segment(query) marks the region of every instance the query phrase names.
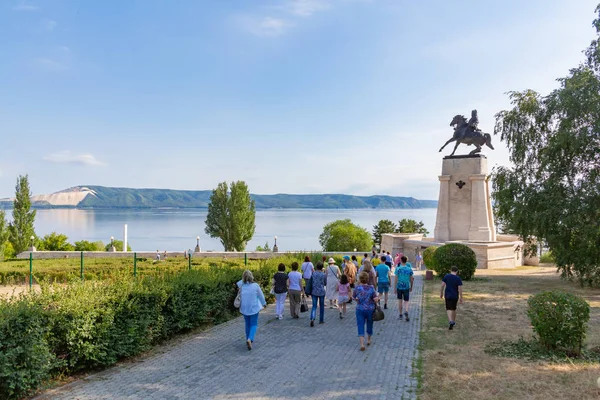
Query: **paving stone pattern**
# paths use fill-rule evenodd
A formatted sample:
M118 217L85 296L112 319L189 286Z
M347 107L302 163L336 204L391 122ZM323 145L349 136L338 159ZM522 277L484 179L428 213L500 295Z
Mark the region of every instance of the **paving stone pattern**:
M412 376L414 359L419 354L417 349L421 324L422 274L416 273L414 288L411 297L410 322L398 320L396 299L391 300L384 320L374 323L373 344L363 352L359 351L354 305L349 305L347 317L340 320L337 310L326 308L325 323L309 327L309 312L303 313L298 321L290 318L287 308L284 320L274 319L274 305L262 311L253 350L247 351L245 343L243 318L238 318L164 348L146 358L123 364L45 393L36 399L289 399L360 399L416 399L416 379Z

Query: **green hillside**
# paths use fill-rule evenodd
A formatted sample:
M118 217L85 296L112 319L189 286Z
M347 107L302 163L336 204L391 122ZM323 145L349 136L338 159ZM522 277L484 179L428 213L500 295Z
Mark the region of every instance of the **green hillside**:
M117 188L97 186L84 186L96 192L95 196L89 195L75 207L80 208L206 208L208 204L212 190L195 191L161 189L145 189ZM253 198L256 202L256 207L260 209L271 208L330 209L357 209L364 208L387 209L437 208L437 201L429 200L418 200L411 197L399 197L378 195L370 196L357 196L337 194L321 194L317 195L287 194L263 195L252 194ZM46 203L34 202L34 208L60 208ZM6 201L0 201L0 208L12 208L12 202Z

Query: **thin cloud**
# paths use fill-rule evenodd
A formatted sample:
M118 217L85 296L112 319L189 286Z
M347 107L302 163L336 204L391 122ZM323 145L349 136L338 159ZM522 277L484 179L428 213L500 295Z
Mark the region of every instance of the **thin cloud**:
M325 0L291 0L288 4L284 6L287 11L292 14L297 16L306 17L310 16L319 11L326 10L331 6L329 1Z
M81 166L102 166L106 165L106 164L98 160L94 155L90 154L74 154L69 151L63 151L56 153L43 157L43 160L51 163L60 164L67 164Z
M37 12L41 11L41 8L37 6L33 5L23 4L19 4L11 8L15 11L24 12Z
M55 72L59 72L67 70L68 68L66 65L51 59L47 58L39 58L35 60L35 64L40 68L46 71Z
M69 52L72 50L67 46L59 46L59 49L63 51L68 53Z
M56 28L57 24L57 22L53 20L47 19L48 20L44 20L43 23L44 28L48 30L48 31L52 31Z
M249 31L255 35L260 36L270 37L279 36L285 33L289 28L293 26L290 22L284 19L268 17L258 20L246 20L247 26Z

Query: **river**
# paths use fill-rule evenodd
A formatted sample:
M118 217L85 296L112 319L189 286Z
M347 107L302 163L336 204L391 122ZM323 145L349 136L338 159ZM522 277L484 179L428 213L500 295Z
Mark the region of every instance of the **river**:
M133 251L182 251L189 248L193 249L196 244L196 237L200 235L200 246L202 250L223 250L220 240L208 237L204 231L207 212L199 209L189 210L185 209L105 210L49 209L37 210L35 225L37 235L42 236L53 231L66 234L71 242L82 240L110 242L110 236L123 240L123 225L128 224L128 241ZM304 250L320 250L318 238L325 224L340 219L348 218L371 232L375 224L382 219L389 219L397 223L400 219L407 218L423 221L431 236L435 225L436 209L269 209L256 211L256 229L254 237L248 244L247 249L252 250L266 242L272 247L276 235L279 251ZM11 216L8 210L7 217Z

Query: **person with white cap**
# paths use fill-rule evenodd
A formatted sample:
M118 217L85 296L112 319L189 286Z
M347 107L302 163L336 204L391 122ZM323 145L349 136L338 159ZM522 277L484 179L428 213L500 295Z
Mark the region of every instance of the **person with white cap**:
M337 308L337 301L338 293L337 286L339 282L341 273L339 267L335 264L335 260L333 258L329 258L328 262L328 266L326 272L327 281L326 286L326 297L329 301L329 308Z

